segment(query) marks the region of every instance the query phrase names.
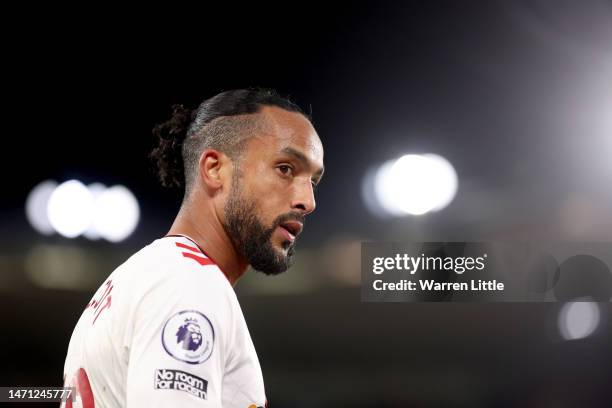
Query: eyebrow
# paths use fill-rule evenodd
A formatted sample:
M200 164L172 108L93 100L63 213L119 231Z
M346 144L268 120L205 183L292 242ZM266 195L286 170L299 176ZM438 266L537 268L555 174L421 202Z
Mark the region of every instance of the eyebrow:
M291 147L287 147L283 149L282 148L282 152L292 156L302 163L307 167L311 168L311 163L309 159L301 152ZM317 171L316 171L314 175L318 183L324 171L324 167L322 167Z

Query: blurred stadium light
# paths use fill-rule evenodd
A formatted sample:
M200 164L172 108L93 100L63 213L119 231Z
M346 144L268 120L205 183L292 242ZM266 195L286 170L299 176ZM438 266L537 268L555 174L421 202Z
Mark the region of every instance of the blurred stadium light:
M560 311L558 323L561 336L566 340L573 340L585 338L591 335L598 327L600 319L600 312L597 303L593 302L569 302L564 305Z
M105 184L99 183L92 183L87 186L90 191L93 195L94 199L94 212L97 201L101 194L106 188ZM89 226L87 230L83 234L83 236L91 240L99 240L101 237L99 231L95 227L92 222Z
M58 185L55 181L49 180L45 180L33 188L26 200L26 217L33 228L38 232L44 235L52 235L55 231L51 224L47 215L47 205L51 195Z
M49 220L56 232L65 237L70 238L74 238L82 234L88 228L91 223L91 210L93 206L93 194L80 182L76 180L69 180L59 185L52 193L47 206L47 212Z
M445 158L435 154L407 154L398 159L385 162L377 168L369 171L364 178L362 186L362 195L368 209L374 214L382 217L389 216L421 215L443 209L451 202L456 194L458 186L458 179L455 169Z
M124 240L135 230L140 218L140 209L137 199L129 189L122 185L118 185L107 188L102 183L93 183L87 186L77 180L70 180L58 185L55 181L47 180L37 185L31 192L26 201L26 216L33 228L41 234L50 235L56 232L67 238L75 238L82 235L91 240L103 238L111 242L118 242Z
M95 202L93 221L93 227L105 239L112 242L118 242L123 240L129 236L137 226L140 216L140 212L138 203L135 197L130 190L125 187L120 185L115 185L103 191Z

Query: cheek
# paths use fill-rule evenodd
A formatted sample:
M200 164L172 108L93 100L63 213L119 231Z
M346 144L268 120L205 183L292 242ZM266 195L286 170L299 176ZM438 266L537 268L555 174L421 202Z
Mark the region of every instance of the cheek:
M286 211L288 197L290 196L290 187L287 182L280 177L273 171L263 171L263 169L247 178L243 185L244 189L243 193L245 198L254 203L258 214L262 217L262 221L269 223L285 211Z
M269 194L264 196L263 195L264 199L258 199L254 200L256 213L259 220L266 228L270 227L279 214L274 203L272 199Z
M256 194L265 194L273 191L277 191L282 188L284 180L280 177L275 169L261 163L249 173L244 178L246 188Z
M256 196L251 199L253 206L253 211L256 216L258 221L263 228L267 230L267 229L271 228L275 221L283 212L281 207L276 203L276 199L268 192L267 194Z

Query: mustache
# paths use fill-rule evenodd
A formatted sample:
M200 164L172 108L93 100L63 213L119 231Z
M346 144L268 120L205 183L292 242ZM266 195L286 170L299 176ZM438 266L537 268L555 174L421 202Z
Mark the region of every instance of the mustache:
M306 216L301 213L297 212L294 212L290 213L284 214L276 218L273 224L272 229L274 229L279 226L283 223L289 221L297 221L301 223L305 226L305 217Z

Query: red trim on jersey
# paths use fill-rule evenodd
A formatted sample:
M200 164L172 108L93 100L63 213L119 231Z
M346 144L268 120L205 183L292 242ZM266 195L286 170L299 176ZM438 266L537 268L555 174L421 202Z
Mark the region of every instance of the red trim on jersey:
M79 368L75 373L69 384L65 385L68 387L76 387L76 395L72 395L77 403L75 405L85 408L95 408L95 403L93 394L89 380L86 372L83 368ZM65 408L73 408L73 402L72 397L66 400Z
M214 265L215 263L211 260L208 258L204 258L196 255L192 253L184 252L182 252L183 256L187 258L190 258L195 260L203 266L208 265Z
M175 244L178 248L179 247L190 250L195 252L202 253L199 248L187 245L179 242L175 242Z
M184 238L190 241L194 244L196 248L198 248L201 253L212 261L213 263L214 264L218 266L218 263L210 256L198 245L196 241L189 237L185 235L177 234L168 234L170 235L166 235L162 238L171 237L175 237Z

